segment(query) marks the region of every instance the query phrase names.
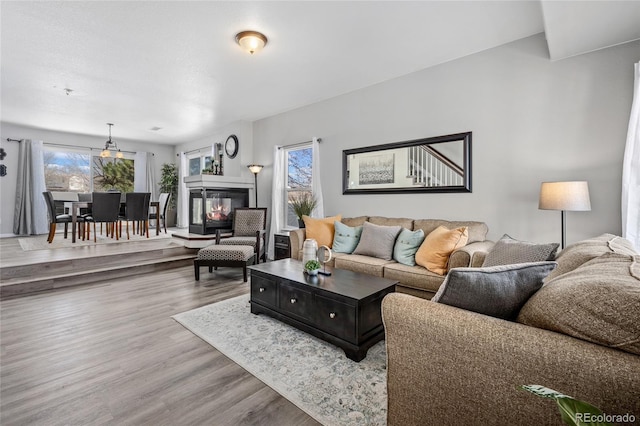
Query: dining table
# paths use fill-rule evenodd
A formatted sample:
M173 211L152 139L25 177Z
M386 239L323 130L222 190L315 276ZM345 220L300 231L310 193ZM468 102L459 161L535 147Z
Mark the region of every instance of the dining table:
M76 236L78 213L81 208L91 208L93 202L81 201L74 201L70 202L65 202L65 208L69 207L71 212L72 222L72 243L76 243ZM156 208L155 212L159 213L160 204L159 201L151 201L150 204L150 208ZM159 235L159 220L157 220L155 225L156 231L156 236ZM125 206L125 202L121 202L121 207ZM159 214L156 216L159 217Z

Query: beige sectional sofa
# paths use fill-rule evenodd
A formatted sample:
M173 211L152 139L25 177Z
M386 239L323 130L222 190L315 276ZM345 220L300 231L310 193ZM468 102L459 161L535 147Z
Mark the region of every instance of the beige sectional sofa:
M384 260L368 256L340 253L333 253L334 258L328 265L341 269L345 269L400 281L395 290L423 298L430 299L437 291L444 280L444 276L432 272L421 266L409 266L390 260ZM425 236L441 225L451 229L464 226L468 227L468 241L465 246L453 252L449 260L449 268L468 266L481 266L485 256L494 243L485 239L488 229L487 225L482 222L466 221L451 221L432 219L393 218L377 216L361 216L352 218L342 218L341 222L348 226L360 226L366 221L376 225L391 226L401 226L410 230L423 229ZM305 229L299 229L290 232L291 252L292 258L301 260L303 243L306 236Z
M606 234L600 237L583 241L568 247L556 256L558 266L545 280L545 285L526 301L515 321L509 321L398 293L390 294L383 301L382 310L385 329L387 354L388 426L463 424L502 425L540 425L563 424L555 401L538 397L519 389L520 385L542 385L592 404L610 415L626 415L634 425L640 422L640 257L625 239Z

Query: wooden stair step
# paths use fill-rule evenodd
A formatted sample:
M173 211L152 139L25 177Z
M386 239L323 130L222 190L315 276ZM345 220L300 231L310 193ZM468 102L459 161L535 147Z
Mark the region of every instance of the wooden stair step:
M112 279L191 265L196 256L196 252L145 260L130 260L117 265L111 265L107 267L88 269L84 268L80 270L48 275L39 277L34 276L13 278L2 281L0 288L0 298L72 286L102 282Z

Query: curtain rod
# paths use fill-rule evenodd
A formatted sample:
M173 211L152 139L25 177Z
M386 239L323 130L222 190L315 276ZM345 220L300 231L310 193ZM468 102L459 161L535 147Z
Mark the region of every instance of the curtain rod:
M81 149L85 148L94 151L101 151L103 150L99 148L83 147L72 145L65 144L51 143L43 142L44 145L57 146L64 147L77 148ZM120 150L124 153L135 154L138 152L132 151ZM7 141L17 142L21 142L21 140L7 138ZM154 156L155 156L155 153L150 153Z
M303 145L314 142L311 140L308 141L302 142L287 145L279 146L278 149L287 148ZM317 138L317 140L319 143L323 140L321 138Z
M211 149L210 145L205 147L203 147L184 152L185 155L188 154L201 151L203 150L207 150L210 151ZM220 146L216 148L220 149L223 147L221 147L222 143L214 143L214 145L220 145ZM180 153L177 153L176 156L180 156Z
M21 140L13 139L9 138L5 139L10 142L21 142Z

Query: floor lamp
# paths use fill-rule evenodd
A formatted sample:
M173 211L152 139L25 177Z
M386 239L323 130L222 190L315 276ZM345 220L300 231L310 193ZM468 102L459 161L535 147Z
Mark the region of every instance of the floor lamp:
M562 232L561 241L561 249L564 249L566 240L566 211L591 211L588 183L585 181L567 181L565 182L543 182L541 185L539 201L539 209L550 210L561 210L561 228Z
M257 185L257 177L258 173L262 170L263 166L261 165L252 164L247 166L249 169L254 175L254 186L255 202L255 206L253 207L258 207Z

